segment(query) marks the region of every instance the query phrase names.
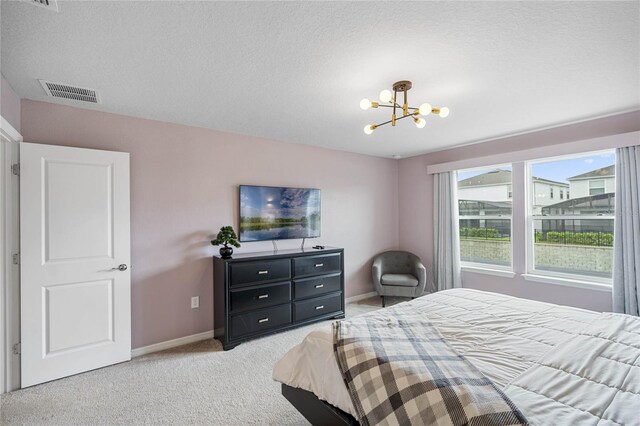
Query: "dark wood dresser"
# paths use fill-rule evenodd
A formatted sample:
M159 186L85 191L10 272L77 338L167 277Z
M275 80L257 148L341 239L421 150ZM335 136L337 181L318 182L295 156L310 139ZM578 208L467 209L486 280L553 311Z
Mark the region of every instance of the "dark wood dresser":
M240 343L254 338L319 321L331 318L344 318L344 253L342 248L326 248L321 250L311 249L301 249L238 254L226 259L214 255L214 330L224 329L223 336L216 335L222 342L225 350L231 349Z

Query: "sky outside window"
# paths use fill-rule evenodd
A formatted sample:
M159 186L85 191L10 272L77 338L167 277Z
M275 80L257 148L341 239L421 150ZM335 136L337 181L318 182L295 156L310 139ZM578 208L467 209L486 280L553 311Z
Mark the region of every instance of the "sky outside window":
M557 181L565 183L569 183L568 178L582 174L608 166L615 164L615 154L611 152L600 154L583 157L571 158L554 161L532 164L532 175L536 177Z

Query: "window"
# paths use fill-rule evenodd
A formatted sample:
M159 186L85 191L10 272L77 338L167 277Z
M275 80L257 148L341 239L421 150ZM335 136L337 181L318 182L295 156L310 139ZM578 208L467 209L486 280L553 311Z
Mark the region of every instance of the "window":
M590 180L589 183L589 196L603 194L605 193L605 181L603 180Z
M560 189L559 194L560 192L560 199L564 199L564 193L563 189Z
M545 202L531 194L527 197L532 201L529 211L529 250L528 269L530 273L594 281L609 282L612 275L613 251L613 238L615 195L613 182L615 178L615 155L612 151L607 153L568 157L561 159L528 163L531 181L542 178L569 184L566 200L557 202ZM589 179L590 176L598 176L597 180ZM611 188L611 192L605 192L605 188ZM576 197L570 200L569 193Z
M550 199L553 199L554 197L554 189L551 185L550 190Z
M511 166L469 170L457 171L460 238L460 257L462 263L489 265L493 268L509 268L512 263L511 228L512 204L512 173Z

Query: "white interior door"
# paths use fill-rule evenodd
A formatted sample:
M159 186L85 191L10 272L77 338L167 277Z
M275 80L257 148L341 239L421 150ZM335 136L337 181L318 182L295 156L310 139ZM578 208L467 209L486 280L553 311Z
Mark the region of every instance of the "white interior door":
M130 269L129 154L125 153L23 143L20 150L21 307L21 384L25 387L128 360L131 354Z

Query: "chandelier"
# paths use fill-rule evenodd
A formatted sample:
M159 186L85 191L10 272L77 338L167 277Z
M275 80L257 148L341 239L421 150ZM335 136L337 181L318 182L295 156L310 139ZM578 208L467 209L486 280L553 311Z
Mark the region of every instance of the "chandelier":
M380 102L374 102L364 98L360 103L360 109L365 110L372 108L385 107L393 109L391 120L378 124L372 124L364 126L364 133L371 134L376 128L390 123L394 127L397 121L409 117L413 118L416 127L421 128L425 127L426 121L420 116L426 116L432 113L438 115L443 118L449 116L449 109L446 107L434 108L428 103L424 103L417 107L409 107L407 99L407 91L411 89L412 85L411 81L403 80L395 83L392 85L393 93L386 89L381 91L379 96ZM402 106L397 102L398 98L398 92L403 93L404 97ZM402 115L398 117L396 113L397 110L401 110Z

